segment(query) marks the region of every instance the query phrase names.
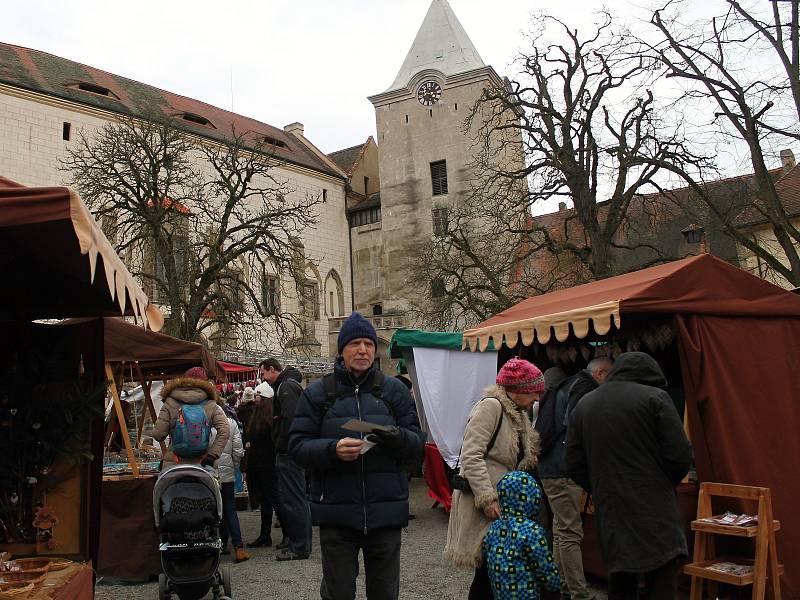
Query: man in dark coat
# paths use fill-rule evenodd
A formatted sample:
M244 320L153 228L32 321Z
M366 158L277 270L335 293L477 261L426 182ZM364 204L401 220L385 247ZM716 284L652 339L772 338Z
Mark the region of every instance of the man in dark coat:
M342 325L338 338L338 355L334 373L312 383L301 395L290 432L289 451L292 458L311 472L312 515L320 530L323 576L320 593L323 600L350 600L355 597L359 549L364 555L367 598L371 600L398 600L399 593L401 530L408 523L408 483L402 463L421 457L425 439L420 427L413 399L405 385L392 377L383 377L374 361L377 337L371 322L354 312ZM384 426L365 439L363 434L341 427L353 419Z
M262 361L259 365L260 378L268 383L274 388L274 421L272 429L272 438L275 449L280 508L279 513L285 539L277 546L279 551L275 560L282 561L307 558L311 552L312 532L312 524L309 503L307 497L305 471L288 456L288 435L295 413L298 399L303 390L301 372L295 368L288 366L284 369L277 359L272 357Z
M688 472L692 458L691 447L671 398L663 389L667 382L657 362L645 353L631 352L620 355L603 385L583 397L571 413L566 443L566 472L573 480L591 493L596 509L598 529L604 558L609 574L609 599L636 599L638 574L644 574L649 599L674 599L677 558L687 556L686 539L680 523L675 487Z
M553 514L553 556L561 575L562 587L562 596L568 596L573 600L590 600L593 596L585 581L581 548L583 529L580 510L581 488L566 475L565 468L565 441L567 434L567 421L569 413L583 396L603 383L612 364L608 357L598 357L589 362L586 369L573 376L562 379L552 389L547 400L543 402L536 428L542 438L538 469L543 489Z

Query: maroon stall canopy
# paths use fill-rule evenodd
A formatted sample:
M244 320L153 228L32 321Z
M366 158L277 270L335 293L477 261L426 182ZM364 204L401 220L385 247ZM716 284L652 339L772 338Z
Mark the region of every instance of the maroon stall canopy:
M120 259L77 194L66 187L29 188L0 177L0 265L5 289L11 291L0 306L0 320L27 320L89 316L133 315L157 331L163 324L163 318L157 308L149 303L146 295Z
M105 356L105 362L114 364L138 362L146 379L167 379L182 375L188 368L202 365L210 375L219 381L223 380L224 372L210 352L201 344L178 339L165 334L153 332L122 318L113 318L105 317L103 321ZM62 323L67 324L84 321L86 319L70 319ZM134 380L137 374L134 370Z
M492 338L497 345L503 339L512 347L521 339L524 344L546 343L554 333L557 339L587 336L590 324L597 333L606 334L614 325L624 327L626 313L674 313L689 426L700 480L770 487L775 514L782 524L777 536L779 561L785 565L784 586L790 598L800 599L800 511L795 510L800 490L800 402L800 379L796 375L800 344L800 297L706 254L528 299L465 332L463 343L473 349L482 348Z

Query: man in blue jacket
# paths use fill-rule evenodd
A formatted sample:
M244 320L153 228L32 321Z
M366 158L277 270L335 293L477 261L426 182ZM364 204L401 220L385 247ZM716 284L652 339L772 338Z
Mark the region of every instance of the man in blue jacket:
M291 458L311 473L311 509L314 523L319 525L323 575L320 594L323 600L352 600L355 596L359 549L364 555L367 599L372 600L397 600L399 595L401 530L408 522L408 483L402 463L419 459L423 450L424 441L413 399L405 385L393 378L385 378L374 363L377 335L371 323L357 312L343 322L337 341L338 353L334 373L312 383L301 395L290 431L289 450ZM366 436L341 427L352 419L385 426Z

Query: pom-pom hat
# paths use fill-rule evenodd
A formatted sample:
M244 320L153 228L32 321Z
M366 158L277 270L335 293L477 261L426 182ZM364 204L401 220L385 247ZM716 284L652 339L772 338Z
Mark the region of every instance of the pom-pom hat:
M512 358L504 364L498 373L496 379L496 383L504 388L508 391L519 393L543 392L545 388L544 377L540 369L533 364L526 360L517 358Z
M204 380L208 380L208 376L206 371L204 367L197 366L189 369L184 373L183 377Z

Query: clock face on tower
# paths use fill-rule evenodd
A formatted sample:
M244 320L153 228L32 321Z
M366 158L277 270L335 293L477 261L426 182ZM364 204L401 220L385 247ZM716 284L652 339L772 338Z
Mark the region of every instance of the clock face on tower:
M418 89L417 96L419 102L426 106L431 106L438 102L442 94L442 89L437 82L428 80L422 83Z

